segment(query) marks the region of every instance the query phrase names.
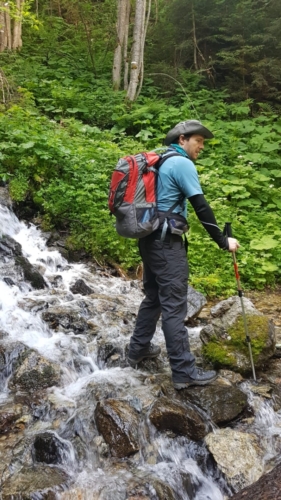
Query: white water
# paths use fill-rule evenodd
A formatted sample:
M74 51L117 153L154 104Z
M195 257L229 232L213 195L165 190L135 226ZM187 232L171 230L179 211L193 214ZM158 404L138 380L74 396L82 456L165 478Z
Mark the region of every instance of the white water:
M127 387L133 391L141 387L140 372L135 372L130 368L120 368L102 369L98 366L96 352L86 341L83 336L65 332L61 329L54 331L42 320L40 314L27 307L27 302L37 304L41 301L72 306L72 295L69 287L78 279L82 279L98 294L117 296L130 306L136 312L142 297L140 290L120 278L106 277L101 274L92 274L86 266L81 264L70 264L56 251L50 251L46 246L45 239L37 228L32 225L28 227L5 208L0 206L0 225L2 234L7 234L21 244L23 254L34 265L40 269L50 288L38 291L32 290L30 285L21 282L19 286L8 286L5 281L5 263L0 266L0 331L7 332L9 341L22 343L49 359L60 364L63 372L62 386L53 388L49 391L51 400L58 405L72 407L74 417L89 384L101 382L122 388ZM172 487L182 500L191 499L183 484L183 475L192 476L192 483L197 486L191 500L223 500L223 494L211 474L199 467L196 461L195 444L184 438L171 439L154 434L151 429L153 445L160 458L156 464L150 464L142 453L134 460L139 474L144 477L152 474ZM65 441L67 451L64 461L67 472L76 476L75 487L79 489L81 500L93 500L97 498L107 500L123 500L127 482L135 476L131 470L96 467L96 463L90 459L82 471L78 467L71 441ZM281 432L281 416L273 412L270 406L249 392L250 403L256 407L255 429L265 444L268 451L265 462L276 456L280 443L276 444L276 437ZM106 314L102 311L99 319L104 328L109 328L113 338L122 335L122 325L109 326ZM78 371L69 363L72 356L77 356L86 369ZM9 398L8 387L6 383L0 391L0 404ZM163 343L163 336L159 326L154 341ZM61 277L60 283L55 290L51 284L58 273ZM48 422L38 422L38 430L48 429ZM150 486L151 498L156 498L154 487ZM191 333L191 340L199 334L195 328ZM207 452L203 447L200 455L207 457ZM68 420L64 425L67 429ZM57 436L63 442L64 438Z

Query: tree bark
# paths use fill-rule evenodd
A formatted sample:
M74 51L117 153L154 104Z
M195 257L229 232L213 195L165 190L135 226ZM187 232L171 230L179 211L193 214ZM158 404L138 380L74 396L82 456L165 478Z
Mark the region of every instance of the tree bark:
M12 38L11 25L10 10L9 5L4 5L7 3L5 2L0 2L0 51L2 52L6 49L11 49L12 47Z
M131 101L135 100L137 94L137 90L140 82L143 69L143 50L145 34L145 22L146 4L146 0L136 0L135 15L135 19L133 35L133 39L132 52L131 62L130 81L127 93L127 98Z
M13 22L13 30L12 45L12 49L15 50L22 47L22 16L23 12L24 0L16 0L16 16Z
M142 51L141 58L142 62L138 88L136 96L136 98L138 97L141 91L143 83L144 71L144 51L146 38L149 21L150 17L151 9L151 1L153 0L148 0L148 2L147 15L145 11L144 12L144 34L142 42Z
M115 52L114 51L113 70L112 76L113 82L113 88L117 91L120 87L122 70L122 60L125 38L128 31L127 20L128 0L118 0L117 21L116 30L117 38Z
M124 67L124 89L126 90L128 89L129 81L128 83L129 71L128 50L129 29L130 19L131 7L130 0L128 0L127 4L126 15L125 24L124 45L123 55Z
M194 10L194 6L192 3L192 15L193 33L193 42L194 60L194 66L197 71L198 69L197 50L197 45L196 32L195 15Z

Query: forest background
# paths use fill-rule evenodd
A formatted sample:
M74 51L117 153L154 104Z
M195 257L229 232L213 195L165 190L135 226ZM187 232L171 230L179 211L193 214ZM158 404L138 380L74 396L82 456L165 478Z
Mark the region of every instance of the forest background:
M107 205L108 188L112 171L120 156L161 147L167 131L178 122L185 119L200 119L216 136L207 143L196 164L204 192L222 229L225 222L231 222L234 235L241 244L237 257L244 288L259 289L281 283L281 161L280 155L281 109L281 2L265 0L10 0L0 3L0 85L1 93L0 116L0 179L9 185L10 194L18 207L23 206L37 216L45 230L57 229L68 234L68 246L73 249L84 249L99 262L118 266L132 274L140 262L136 241L117 236ZM235 288L231 255L218 249L201 225L189 206L189 256L191 285L210 297L234 294Z

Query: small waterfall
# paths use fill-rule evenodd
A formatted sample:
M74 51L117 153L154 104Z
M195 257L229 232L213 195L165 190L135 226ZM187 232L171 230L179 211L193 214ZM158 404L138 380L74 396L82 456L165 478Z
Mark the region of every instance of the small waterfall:
M28 450L13 458L13 470L20 469L25 459L30 464L56 464L72 478L70 489L64 487L56 494L58 499L105 500L127 500L128 484L136 498L158 499L161 488L167 487L161 498L176 498L180 500L224 500L232 491L216 468L205 445L201 441L197 443L185 437L162 435L147 421L140 431L141 450L125 462L112 459L95 426L94 412L98 397L97 393L103 391L104 397L109 398L121 391L137 412L141 411L143 398L139 397L146 375L140 370L135 371L127 366L114 366L115 358L125 356L125 347L143 294L136 283L104 275L103 271L98 269L94 272L84 264L69 264L58 251L49 249L46 245L46 238L33 224L27 225L19 221L14 214L5 207L0 206L0 223L2 235L7 235L21 246L22 254L44 277L46 285L43 289L35 290L15 267L12 255L6 254L0 261L0 371L0 409L9 403L14 396L9 384L19 356L34 352L60 367L60 383L46 389L44 397L32 400L32 415L23 435ZM280 414L274 413L271 407L256 397L245 387L251 405L260 404L254 424L257 434L265 441L268 452L265 463L280 454ZM62 322L52 329L52 322L43 320L42 311L47 313L54 308L64 308L89 325L94 325L91 335ZM81 295L74 296L70 288L78 280L83 280L92 290L91 298ZM97 347L103 332L107 332L112 351L102 359ZM163 345L163 336L159 325L154 341ZM126 321L118 309L117 303L128 311ZM198 328L191 331L191 340L198 335ZM8 476L5 468L4 480ZM111 365L103 359L110 359Z

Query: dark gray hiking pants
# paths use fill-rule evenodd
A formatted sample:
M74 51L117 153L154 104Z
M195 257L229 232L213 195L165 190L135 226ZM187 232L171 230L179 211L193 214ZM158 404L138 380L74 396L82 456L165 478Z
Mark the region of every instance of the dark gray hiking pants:
M181 237L172 235L166 236L165 241L161 242L156 232L147 237L139 240L139 248L144 268L143 281L145 293L145 297L140 306L134 332L130 340L130 346L129 357L136 358L146 350L155 332L157 321L162 313L162 328L165 336L166 346L174 382L184 382L187 377L194 375L195 369L195 357L190 353L187 329L184 324L187 312L187 291L188 265L184 243Z

